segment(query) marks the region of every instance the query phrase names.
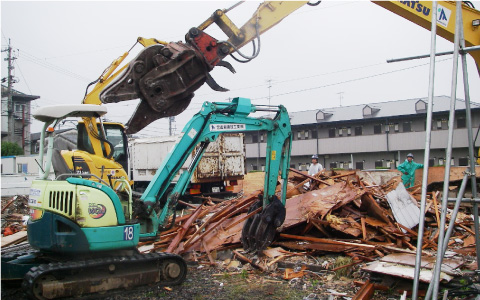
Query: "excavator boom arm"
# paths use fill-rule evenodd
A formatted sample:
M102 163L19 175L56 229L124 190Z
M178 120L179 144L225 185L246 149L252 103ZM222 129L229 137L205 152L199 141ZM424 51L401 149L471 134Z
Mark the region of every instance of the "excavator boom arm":
M200 112L195 115L185 127L180 139L165 159L141 198L144 204L144 214L141 218L146 219L145 224L149 224L142 233L143 238L156 236L156 230L148 230L148 228L168 228L166 224L169 218L173 216L178 199L184 192L196 167L209 143L215 141L220 133L229 132L267 131L267 151L263 200L262 205L266 212L272 203L278 205L276 209L281 211L284 207L286 194L286 185L282 185L281 199L277 199L275 194L279 172L283 182L287 181L291 142L292 137L290 123L287 111L283 106L266 109L277 114L273 119L248 117L249 114L259 109L251 104L250 99L236 98L230 103L215 103L205 102ZM196 153L188 169L183 172L172 190L169 189L171 182L186 160L198 144L202 145ZM160 211L155 209L161 200L167 198ZM270 227L266 230L270 230L274 227ZM265 233L254 233L261 235Z

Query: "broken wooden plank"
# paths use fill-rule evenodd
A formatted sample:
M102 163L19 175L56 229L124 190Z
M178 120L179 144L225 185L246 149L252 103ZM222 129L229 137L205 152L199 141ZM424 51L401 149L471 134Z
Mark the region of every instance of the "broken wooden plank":
M368 250L374 250L376 246L347 242L319 238L304 236L299 236L288 234L280 234L280 237L291 239L307 241L329 244L340 245L346 246L355 247Z
M283 279L288 280L295 278L300 278L304 276L305 265L304 267L303 265L299 271L295 271L294 269L286 268L284 272Z
M19 243L27 240L27 231L23 230L25 231L20 231L8 236L4 237L2 237L1 242L1 248Z
M280 233L284 230L320 215L320 219L324 218L331 210L345 205L353 200L361 197L364 191L353 186L345 182L339 182L319 190L314 190L298 196L291 198L286 201L286 219L279 229Z
M390 225L392 225L390 219L388 218L389 214L386 210L379 206L371 194L368 191L361 197L362 203L360 208L364 211L368 211L370 215L379 219ZM365 190L365 188L362 182L360 180L360 183L364 190Z
M238 252L237 250L233 250L233 251L238 258L240 260L249 263L253 267L261 270L265 272L267 270L264 267L255 263L251 260Z
M367 280L365 283L360 289L354 296L352 299L353 300L370 300L372 297L375 291L374 284Z
M180 242L184 237L190 227L194 221L196 221L198 216L202 209L202 205L200 205L194 212L190 217L181 227L177 232L177 234L172 241L170 245L167 249L166 252L175 253L177 253L177 247Z
M367 237L365 218L362 217L361 219L362 235L363 239L366 240L367 240Z

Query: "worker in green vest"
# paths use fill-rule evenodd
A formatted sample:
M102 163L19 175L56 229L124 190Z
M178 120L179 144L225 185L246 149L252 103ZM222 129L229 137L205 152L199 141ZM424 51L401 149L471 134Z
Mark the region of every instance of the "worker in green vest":
M406 160L400 165L399 165L397 169L402 172L402 180L405 187L408 188L414 186L415 182L415 170L418 169L425 167L423 166L425 165L414 162L414 157L412 153L409 153Z

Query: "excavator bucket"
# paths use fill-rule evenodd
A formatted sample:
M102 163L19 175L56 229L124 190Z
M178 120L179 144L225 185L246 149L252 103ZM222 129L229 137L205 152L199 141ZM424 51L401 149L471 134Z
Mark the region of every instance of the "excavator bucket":
M283 224L286 214L286 209L280 200L275 195L272 201L263 209L261 213L254 215L246 220L243 227L242 232L241 240L243 247L246 252L259 252L267 248L272 243L276 233L276 229ZM263 201L259 200L252 205L247 213L250 213L262 206Z

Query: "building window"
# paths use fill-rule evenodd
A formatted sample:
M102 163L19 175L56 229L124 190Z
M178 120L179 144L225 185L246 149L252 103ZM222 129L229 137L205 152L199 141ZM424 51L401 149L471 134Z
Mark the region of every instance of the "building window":
M17 173L26 173L24 174L28 173L28 164L24 164L18 163L17 166Z
M253 133L252 136L252 143L258 143L258 137L257 133Z
M343 136L343 132L344 130L345 129L341 128L339 129L338 130L338 136Z
M317 130L313 130L312 129L311 134L312 139L317 139L318 137L318 135Z
M338 168L337 167L337 162L331 162L330 165L330 169Z
M295 164L290 164L290 168L295 169Z
M465 128L466 126L466 119L464 118L458 118L457 121L457 128Z
M300 140L302 139L301 135L301 131L298 131L297 134L297 139Z
M415 108L417 112L421 111L425 111L427 109L426 106L426 102L422 101L424 100L420 100L416 102L415 107Z
M21 113L22 111L22 104L16 103L15 102L14 111L15 112Z
M261 165L261 171L263 171L264 173L265 169L265 165Z
M331 128L330 130L329 128L329 136L330 138L334 138L336 135L335 131L337 130L335 128Z
M463 157L459 158L459 166L468 166L469 161L468 157Z
M356 126L355 129L355 135L358 136L362 135L362 126Z
M451 163L450 161L451 166L454 166L455 164L454 157L452 157L451 159Z
M381 124L377 124L375 125L374 126L374 134L381 134L382 132L382 126Z
M438 164L441 166L445 165L444 164L444 159L443 158L439 158L438 160Z
M357 162L355 164L355 168L359 170L363 170L364 168L364 162L362 161Z
M376 160L375 163L375 168L383 168L383 160Z
M257 165L252 165L252 170L256 171L257 169Z
M303 170L303 165L304 164L300 163L298 165L298 170L301 171Z
M442 120L437 120L436 123L436 128L438 129L442 129Z
M264 142L264 134L261 133L260 136L260 142Z
M351 127L347 127L347 135L350 136L351 136Z
M304 138L307 140L309 137L309 131L307 130L305 131L304 132Z
M396 123L395 122L394 127L395 132L399 132L399 125L400 124Z
M403 125L403 132L411 132L411 122L404 122Z
M435 164L435 159L434 158L430 158L429 161L429 167L433 167Z

